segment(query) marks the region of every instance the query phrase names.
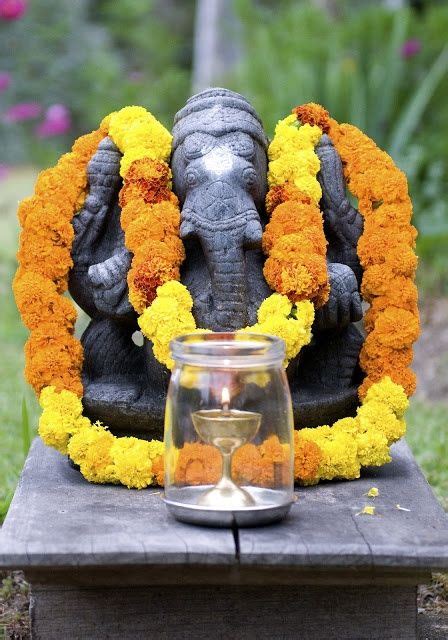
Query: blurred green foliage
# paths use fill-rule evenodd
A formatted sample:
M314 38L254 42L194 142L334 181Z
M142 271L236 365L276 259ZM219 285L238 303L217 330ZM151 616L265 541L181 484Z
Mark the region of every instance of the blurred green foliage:
M364 130L383 148L389 151L399 165L408 175L414 206L416 224L420 232L419 255L430 260L431 274L424 277L437 289L447 287L448 263L446 256L448 248L448 201L445 196L448 182L447 146L448 140L448 50L446 46L448 30L448 6L430 6L421 14L406 10L392 11L376 3L360 3L358 10L351 10L353 3L345 2L339 5L339 17L335 19L309 3L284 0L278 3L255 3L251 0L236 0L235 5L242 23L241 38L245 48L245 55L239 67L227 79L227 84L248 97L260 114L268 132L272 135L276 121L288 114L293 106L310 101L322 103L338 121L351 122ZM411 39L416 41L418 51L407 57L402 54L402 46Z
M0 95L0 113L17 102L36 101L45 108L55 103L62 103L70 109L74 126L67 135L39 141L33 133L35 122L10 124L0 122L0 161L8 164L33 163L41 166L53 163L60 153L69 147L74 137L94 128L107 113L129 104L147 105L161 120L170 125L175 111L182 106L189 94L194 0L188 0L182 3L166 0L121 0L115 3L103 0L33 0L23 18L14 22L0 22L0 71L10 72L12 85Z

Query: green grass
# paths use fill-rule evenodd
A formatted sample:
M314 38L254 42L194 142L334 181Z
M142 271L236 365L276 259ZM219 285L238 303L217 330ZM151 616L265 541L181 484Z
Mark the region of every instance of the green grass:
M23 369L24 365L23 348L27 333L20 320L11 291L11 280L16 267L15 257L18 230L15 213L18 200L31 192L36 172L29 170L22 170L14 173L13 177L0 183L0 298L2 302L0 310L0 342L1 346L0 407L0 516L6 512L24 460L24 448L26 444L22 416L22 405L25 400L29 419L30 438L35 429L37 412L37 406L32 390L28 388L23 378Z
M19 199L31 193L35 175L32 170L19 170L5 182L0 183L0 298L2 302L0 312L1 375L0 380L0 519L6 512L28 449L30 440L36 431L38 408L34 395L23 379L23 347L27 333L20 320L11 291L11 282L16 266L15 258L18 230L15 213ZM448 506L448 441L447 416L448 404L432 404L414 401L408 413L408 439L418 460L439 498Z
M448 404L443 403L432 404L414 400L407 415L407 438L410 445L429 482L446 509L448 509Z

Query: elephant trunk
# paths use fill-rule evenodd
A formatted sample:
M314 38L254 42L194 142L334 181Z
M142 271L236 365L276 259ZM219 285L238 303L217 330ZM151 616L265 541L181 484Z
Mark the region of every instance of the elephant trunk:
M247 325L247 307L246 282L247 278L245 260L245 253L242 240L229 232L215 231L206 234L202 233L200 239L210 277L213 308L211 315L212 326L209 327L216 331L233 331Z

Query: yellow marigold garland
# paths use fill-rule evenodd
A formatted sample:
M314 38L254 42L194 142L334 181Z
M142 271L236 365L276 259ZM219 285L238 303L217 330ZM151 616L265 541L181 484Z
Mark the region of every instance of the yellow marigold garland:
M277 293L264 301L258 312L258 324L244 329L281 335L285 341L289 360L310 340L315 307L321 306L329 296L325 260L326 243L318 204L321 194L316 177L320 163L313 149L323 132L330 132L344 163L347 180L367 221L358 251L365 271L362 294L372 303L366 321L369 336L360 358L368 376L360 392L364 398L355 418L340 419L334 425L294 431L295 479L303 484L314 484L321 479L358 478L361 466L385 464L390 458L388 447L405 433L403 414L408 402L405 391L388 376L387 359L393 355L404 367L399 381L412 391L409 353L418 331L416 291L412 281L416 263L412 249L416 234L409 224L410 206L405 179L389 158L356 128L335 123L320 105L297 106L292 115L279 123L269 151L269 186L267 209L272 215L263 237L263 247L268 256L264 274ZM125 242L134 257L129 276L130 301L139 313L141 330L153 341L156 357L171 367L168 349L169 340L182 332L195 331L191 295L177 280L184 252L179 237L180 218L177 200L171 190L171 175L168 163L172 136L150 114L140 107L128 107L105 118L99 130L79 139L55 167L40 174L33 197L22 201L18 215L23 228L18 256L20 265L13 285L17 303L25 324L32 331L25 349L27 360L26 377L39 393L43 410L38 429L45 443L70 456L89 481L119 483L139 489L163 481L163 443L115 437L105 427L82 416L81 345L72 335L76 314L72 303L61 295L66 289L73 232L70 222L74 212L83 205L86 186L86 166L103 136L110 135L123 153L120 170L125 182L120 194ZM281 444L270 439L259 446L243 446L233 472L243 480L268 484L273 465L286 458ZM217 472L206 444L181 453L180 460L202 477ZM369 185L367 153L374 154L376 171L381 168L386 175ZM391 284L391 278L401 286L402 297Z

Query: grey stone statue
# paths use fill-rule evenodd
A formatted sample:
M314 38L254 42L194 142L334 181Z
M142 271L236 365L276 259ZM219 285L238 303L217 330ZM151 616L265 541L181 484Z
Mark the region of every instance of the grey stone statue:
M193 312L198 326L219 330L234 330L256 321L256 312L262 300L271 293L262 273L264 258L261 248L261 236L267 221L264 205L267 188L267 139L260 120L251 105L239 94L223 89L210 89L190 98L174 120L172 158L173 188L181 204L181 235L185 245L186 258L181 271L181 280L189 289L194 301ZM129 303L126 277L131 261L120 225L118 195L121 185L119 173L120 153L111 140L105 138L88 166L89 192L84 207L74 219L75 239L72 251L74 266L70 275L69 288L72 296L91 319L82 337L85 356L83 372L85 413L91 418L101 420L117 433L136 433L150 437L160 437L163 429L163 415L169 372L154 359L150 342L137 340L137 317ZM311 426L327 423L354 412L357 402L357 388L362 378L357 359L364 338L355 323L363 317L359 289L361 271L356 252L357 241L362 231L362 219L346 198L341 161L328 136L324 135L317 150L322 164L319 176L323 193L321 205L328 244L328 266L331 289L329 302L316 314L313 342L288 367L296 425Z

